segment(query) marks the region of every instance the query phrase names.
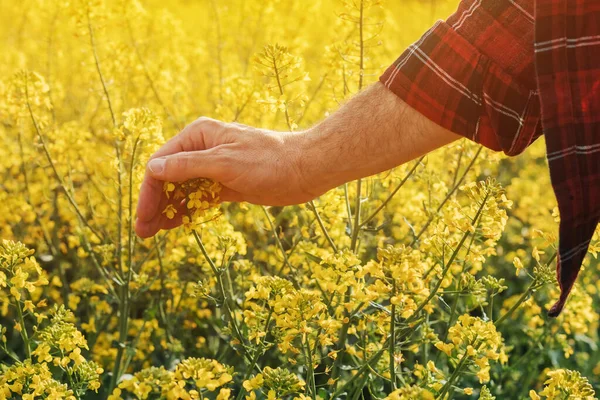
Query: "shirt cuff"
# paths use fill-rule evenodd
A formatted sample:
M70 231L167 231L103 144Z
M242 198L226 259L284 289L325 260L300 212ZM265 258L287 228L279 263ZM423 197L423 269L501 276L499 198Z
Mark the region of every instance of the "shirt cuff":
M526 87L478 50L445 22L439 20L421 39L409 47L379 79L382 83L411 107L435 123L455 133L459 134L496 151L502 151L509 155L519 154L541 135L540 104L537 92Z

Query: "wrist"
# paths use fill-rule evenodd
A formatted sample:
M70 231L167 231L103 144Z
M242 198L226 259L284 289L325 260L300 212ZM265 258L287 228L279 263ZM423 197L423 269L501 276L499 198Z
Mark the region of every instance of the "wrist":
M292 134L291 139L296 155L295 159L292 161L303 185L303 189L314 197L319 196L332 189L352 179L352 177L348 177L342 167L344 164L339 146L334 143L338 138L332 132L328 132L322 123L307 130ZM346 163L345 167L350 167Z
M354 97L339 109L315 126L298 134L298 140L302 156L299 162L306 178L320 194L350 181L373 175L393 167L404 161L402 155L407 147L397 127L401 125L398 121L390 122L390 115L402 118L400 99L380 84L375 84Z

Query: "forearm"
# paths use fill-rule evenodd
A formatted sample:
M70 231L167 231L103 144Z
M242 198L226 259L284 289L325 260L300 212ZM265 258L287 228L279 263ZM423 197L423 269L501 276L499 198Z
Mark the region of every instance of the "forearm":
M336 112L314 127L300 134L298 138L304 151L301 160L301 168L308 181L315 185L315 192L323 192L346 182L378 173L395 167L462 137L435 124L410 107L381 84L377 82L353 98Z

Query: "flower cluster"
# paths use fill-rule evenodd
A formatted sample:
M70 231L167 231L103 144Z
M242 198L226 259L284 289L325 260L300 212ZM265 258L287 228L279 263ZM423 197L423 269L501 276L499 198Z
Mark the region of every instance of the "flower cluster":
M22 304L26 310L33 311L33 305L31 301L24 301L26 295L31 295L38 288L49 283L43 271L35 259L30 256L34 253L21 243L8 240L3 240L0 244L0 288L8 288L10 294L17 303Z
M25 361L27 362L15 364L3 371L2 377L0 377L0 399L5 400L5 399L20 398L30 400L41 397L52 398L63 398L69 400L75 400L74 392L65 384L55 380L48 364L46 363L33 363L30 361Z
M417 386L407 386L400 389L395 390L386 397L386 400L435 400L434 394L427 390Z
M460 360L459 365L462 366L471 364L476 371L476 375L481 383L490 381L490 360L497 361L504 363L508 360L504 350L503 339L492 322L485 322L479 318L466 315L461 315L455 325L449 328L448 333L448 337L450 343L439 342L434 345L449 357L454 357Z
M430 261L425 259L420 251L403 246L395 247L389 246L379 249L377 254L379 262L377 269L371 272L373 276L379 278L375 284L380 292L384 287L386 292L390 294L390 304L395 305L398 313L402 318L410 318L418 308L418 303L422 302L430 295L429 282L426 272L432 268ZM431 312L431 308L427 307L427 311Z
M544 399L553 400L574 399L591 400L596 399L594 390L592 386L585 377L582 377L580 372L562 369L552 370L547 372L547 379L544 383L544 388L539 393L532 389L529 393L531 400L540 400Z
M269 84L263 98L257 101L267 110L272 113L279 112L284 112L288 128L293 131L296 130L298 126L294 117L291 113L292 104L302 108L308 99L305 94L299 94L294 97L290 96L289 90L288 86L297 82L305 82L310 81L309 74L301 71L302 63L302 58L291 54L286 46L275 44L274 45L268 44L263 49L263 51L255 55L252 60L256 69L266 80Z
M63 306L55 306L48 312L39 311L45 306L45 299L34 304L32 300L37 291L49 283L37 261L32 256L32 251L26 248L22 243L3 240L0 246L0 285L2 297L6 299L6 304L14 307L17 311L13 334L19 334L27 354L25 360L20 360L13 355L15 363L7 368L3 366L4 371L0 381L0 398L11 398L15 396L32 399L38 396L48 396L48 398L67 398L74 399L90 390L97 392L100 386L100 375L105 371L98 364L83 357L82 351L90 350L86 339L74 324L75 320L74 314ZM0 348L9 355L13 354L6 337L7 329L0 326L2 337ZM56 369L68 377L69 385L64 384L57 376Z
M229 399L230 390L225 387L232 379L232 370L216 361L202 358L187 358L177 365L174 371L169 371L161 367L150 367L136 373L129 379L124 379L108 398L112 400L127 398L126 394L130 393L141 399L157 396L168 399L180 399L187 400L204 398L207 392L214 392L219 389L217 400Z
M301 381L295 374L282 368L277 368L265 367L262 373L255 376L243 382L243 388L251 394L245 398L256 399L256 395L255 391L258 390L265 395L267 399L277 399L302 392L304 390L305 382Z
M206 213L209 209L217 207L220 203L219 193L222 187L219 183L205 178L198 178L179 183L165 182L163 188L165 195L170 202L162 212L168 219L174 219L178 213L182 213L179 216L186 227L191 229L207 221L201 221L202 217L206 217Z

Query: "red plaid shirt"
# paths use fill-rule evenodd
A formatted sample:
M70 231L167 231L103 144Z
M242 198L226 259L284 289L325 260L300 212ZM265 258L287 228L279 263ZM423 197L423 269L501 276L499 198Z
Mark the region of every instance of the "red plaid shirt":
M494 150L503 151L509 155L518 155L543 133L545 137L551 178L561 214L557 275L561 291L561 297L548 313L556 317L562 309L579 271L591 238L600 219L600 0L535 0L481 0L462 0L457 12L444 21L439 21L419 40L408 48L381 77L380 81L412 107L439 125Z

